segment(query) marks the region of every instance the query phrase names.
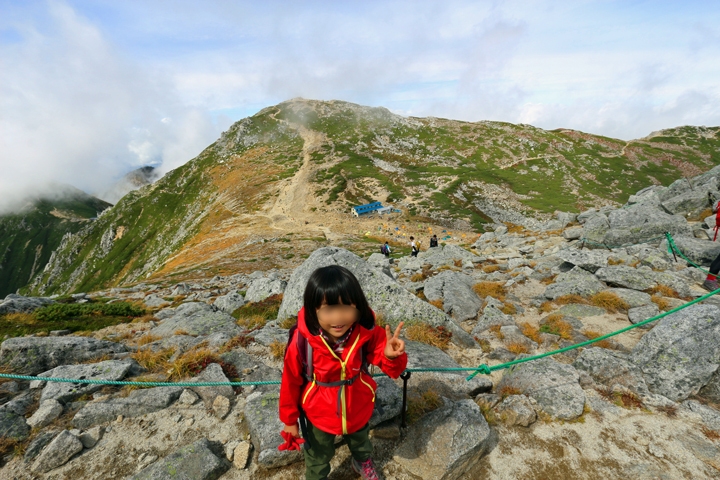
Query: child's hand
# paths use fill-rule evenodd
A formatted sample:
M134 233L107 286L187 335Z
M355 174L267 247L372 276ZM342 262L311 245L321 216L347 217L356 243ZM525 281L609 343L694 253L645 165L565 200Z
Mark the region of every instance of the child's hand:
M402 327L405 322L400 322L393 336L391 333L389 325L386 325L386 337L387 341L384 353L387 358L392 360L402 355L405 351L405 342L398 338Z
M296 424L294 425L285 425L284 430L282 431L289 433L293 435L293 437L298 438L299 436L299 432L298 425Z

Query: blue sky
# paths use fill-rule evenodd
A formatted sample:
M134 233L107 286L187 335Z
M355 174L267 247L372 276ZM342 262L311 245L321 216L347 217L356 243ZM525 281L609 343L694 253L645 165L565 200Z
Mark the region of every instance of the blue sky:
M563 127L624 139L640 138L655 130L687 124L720 126L720 2L614 1L411 1L244 2L238 1L0 1L0 140L2 146L0 192L11 197L45 179L65 181L92 192L131 169L150 163L171 170L195 156L234 121L292 97L336 99L383 107L404 115L445 117L469 121L496 120L530 124L547 129Z

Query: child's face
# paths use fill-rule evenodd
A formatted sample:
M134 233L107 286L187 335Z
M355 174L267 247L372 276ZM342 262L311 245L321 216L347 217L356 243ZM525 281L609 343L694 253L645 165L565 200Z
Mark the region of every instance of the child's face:
M319 326L336 341L338 339L347 332L350 327L358 320L359 313L354 304L346 305L342 304L342 298L339 305L328 305L324 299L320 307L316 310Z

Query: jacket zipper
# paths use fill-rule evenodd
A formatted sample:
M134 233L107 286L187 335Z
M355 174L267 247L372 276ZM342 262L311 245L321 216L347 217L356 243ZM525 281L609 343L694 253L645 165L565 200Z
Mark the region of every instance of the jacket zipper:
M366 382L362 379L362 373L360 377L361 382L367 386L371 391L373 396L372 401L374 404L375 400L375 390Z
M347 423L346 400L345 394L346 390L346 385L341 385L341 419L343 435L347 434ZM339 357L335 353L322 336L320 336L321 339L331 353L341 364L341 381L346 379L346 363ZM346 359L351 357L352 353L358 342L360 335L358 334L347 354Z

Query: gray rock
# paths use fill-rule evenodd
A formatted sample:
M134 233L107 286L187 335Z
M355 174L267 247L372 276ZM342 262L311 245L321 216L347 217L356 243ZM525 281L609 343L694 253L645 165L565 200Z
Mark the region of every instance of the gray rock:
M700 305L696 304L666 316L661 319L659 324L642 337L632 350L630 360L640 367L648 387L652 392L660 394L675 401L686 399L689 395L696 394L709 381L720 365L720 350L716 347L720 341L720 308L713 305Z
M599 251L589 250L568 249L557 252L556 256L564 261L572 264L589 272L594 273L600 268L608 266L608 259L607 255Z
M538 349L538 344L525 336L517 326L513 325L514 326L503 326L500 328L500 332L504 338L505 343L517 343L525 346L532 350Z
M577 215L576 219L580 224L584 224L587 220L599 214L595 208L591 208L585 211L584 211Z
M559 314L582 318L585 317L603 315L606 313L605 309L598 307L590 305L578 304L568 304L561 307L557 312Z
M635 290L624 288L611 288L604 291L616 295L626 302L630 308L633 308L642 306L652 304L651 297L649 294Z
M499 325L502 326L508 325L512 326L515 325L513 317L503 313L494 306L486 306L483 314L479 317L478 321L472 331L471 335L475 336L479 336L484 332L491 327Z
M608 245L622 245L636 243L660 236L667 232L675 236L679 235L692 236L692 230L683 216L679 215L670 215L658 209L641 205L636 205L628 208L616 210L608 215L610 229L605 234L601 243Z
M40 429L48 425L61 415L63 411L63 406L57 401L53 399L43 401L35 413L27 419L27 422L31 427Z
M412 385L422 390L433 388L437 392L445 396L468 395L473 397L478 394L491 390L493 382L481 376L476 376L468 382L465 378L472 372L466 371L443 371L439 372L412 372ZM408 357L407 369L422 368L460 368L459 364L452 359L448 354L436 347L418 342L406 340L405 344Z
M574 240L582 238L583 232L583 227L579 226L575 226L577 227L572 227L567 229L563 231L562 236L567 240Z
M222 420L228 415L231 409L231 404L229 399L221 395L218 395L213 402L212 409L218 418Z
M559 363L549 358L542 358L534 361L519 364L514 368L506 372L497 387L498 392L506 387L511 388L535 399L541 409L554 418L569 420L576 418L584 412L585 394L579 383L579 375L575 368L569 365Z
M699 415L705 425L711 430L720 431L720 412L695 400L687 400L681 403L681 409L694 413Z
M32 471L39 474L46 473L66 463L77 453L83 450L83 445L77 437L64 429L60 434L55 437L42 451L33 464L31 468Z
M254 303L262 301L271 296L276 295L283 294L287 285L287 282L278 278L260 278L251 282L245 296L245 301L249 303Z
M31 313L40 308L46 305L56 303L54 300L44 297L26 297L16 294L9 294L0 304L0 315L12 313Z
M424 416L410 428L405 438L396 451L393 459L403 470L417 478L445 480L456 480L464 477L468 470L478 462L480 458L492 448L491 430L477 405L471 400L462 400L457 402L449 402L444 406Z
M23 460L26 465L38 456L42 450L62 431L60 429L48 429L40 430L37 435L28 445L23 456Z
M668 199L661 203L662 208L672 215L684 215L697 216L705 210L711 207L708 198L708 193L712 189L703 188L688 191ZM715 195L720 197L716 191Z
M629 321L633 324L640 323L660 314L660 310L656 304L652 303L650 304L629 309L628 314ZM640 328L650 329L657 325L660 320L657 320L640 326Z
M593 295L605 289L605 285L597 279L588 277L582 278L577 278L565 281L558 281L547 286L543 295L549 299L554 300L560 297L568 295L577 295L585 297Z
M377 388L375 394L375 404L381 406L381 409L375 408L369 421L370 427L372 428L386 421L390 420L399 416L402 411L402 390L393 380L388 377L375 377Z
M599 269L596 273L597 277L609 285L627 288L637 290L645 290L660 285L664 285L674 289L682 296L696 296L687 284L687 280L681 277L665 272L656 272L646 267L638 268L617 265Z
M18 414L8 408L0 408L0 431L3 437L15 439L19 440L23 440L29 436L31 428L26 422L24 416Z
M383 314L385 320L392 324L396 324L400 321L421 322L437 327L441 325L453 334L453 341L464 346L474 348L478 345L473 338L458 325L445 313L407 291L396 282L369 265L361 258L349 251L336 247L323 247L313 252L300 267L295 269L286 288L278 316L278 319L296 316L303 304L303 294L310 275L319 267L336 264L341 265L351 270L358 279L373 310Z
M168 301L156 294L150 294L144 297L143 302L147 308L151 308L160 307L164 305L169 305L171 302Z
M240 380L244 382L267 381L279 381L282 377L281 371L267 365L256 356L250 355L239 349L235 349L220 356L222 361L233 364L240 376ZM264 389L271 389L276 387L272 385L258 386L255 388ZM287 334L284 339L287 341Z
M217 297L213 305L221 311L226 313L231 314L246 303L244 297L240 294L236 292L232 292L222 296Z
M712 262L720 253L720 242L714 242L695 238L692 236L673 235L673 241L678 250L689 259L696 264L703 266L709 266ZM663 239L658 248L661 252L668 252L667 240Z
M498 347L493 350L488 354L488 358L491 359L499 360L503 362L507 362L512 361L516 358L516 355L503 347Z
M582 238L583 238L596 243L602 243L604 238L610 227L608 219L604 214L596 214L586 220L583 224Z
M81 434L79 438L84 448L89 449L94 447L102 438L105 432L105 427L100 426L96 426Z
M118 381L123 379L133 366L134 360L125 360L121 361L110 360L92 364L66 365L60 366L38 375L38 377L89 380L101 380ZM56 400L64 405L84 395L94 393L102 388L103 384L93 384L58 382L49 381L43 389L40 399L41 403L51 399Z
M123 344L83 337L16 337L4 341L0 347L0 363L9 366L13 371L29 375L35 375L41 372L49 370L59 365L83 362L106 355L127 352L127 348Z
M204 438L158 461L129 478L129 480L215 480L225 473L230 467L230 463L224 458L215 453L216 447Z
M476 317L482 305L483 301L474 291L472 287L477 283L471 276L458 272L446 270L435 276L428 278L424 283L424 293L426 298L430 301L443 300L443 310L458 321L462 321Z
M174 297L176 296L187 295L191 293L193 293L192 292L189 286L185 283L178 283L171 293L170 296Z
M258 464L266 468L273 468L287 465L301 461L304 457L302 451L280 451L276 448L285 442L280 434L284 427L278 416L279 402L279 388L275 387L272 391L252 393L247 399L244 410L244 416L247 423L253 445L258 454Z
M442 254L446 257L454 260L458 260L469 261L475 264L479 263L483 260L478 256L473 253L466 250L458 245L449 244L442 247Z
M115 397L86 404L74 417L72 421L73 426L84 429L97 424L113 421L120 415L126 418L130 418L140 416L166 408L179 398L183 390L183 387L167 386L134 390L126 397Z
M163 337L167 337L171 336L178 331L184 331L191 335L207 335L212 333L221 332L226 334L232 337L240 333L241 329L235 324L236 320L227 313L213 310L211 306L201 302L185 303L176 308L175 313L172 317L166 319L161 324L150 331L151 334Z
M623 386L638 394L645 395L649 393L646 383L639 367L622 356L618 354L603 348L591 347L582 350L580 354L572 365L579 371L585 371L598 383L610 387L617 385Z
M249 442L242 441L234 448L233 453L233 465L238 469L245 469L251 454L252 446Z
M505 423L509 425L518 425L527 427L536 421L537 415L528 397L524 395L509 395L496 409Z
M231 400L234 399L234 392L231 386L227 385L219 385L217 386L207 386L189 387L201 397L206 407L210 408L218 395L224 396ZM197 377L190 379L188 383L222 383L231 381L225 375L220 365L216 363L212 363L205 368Z
M268 346L275 342L285 343L288 341L289 329L285 329L269 324L260 329L249 333L248 336L254 339L258 343Z

